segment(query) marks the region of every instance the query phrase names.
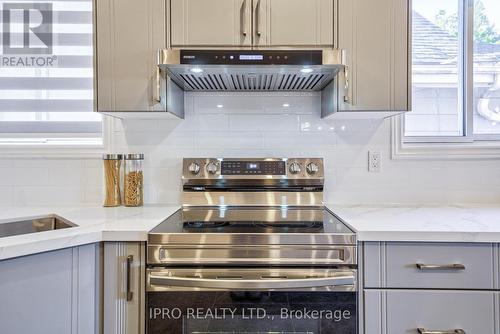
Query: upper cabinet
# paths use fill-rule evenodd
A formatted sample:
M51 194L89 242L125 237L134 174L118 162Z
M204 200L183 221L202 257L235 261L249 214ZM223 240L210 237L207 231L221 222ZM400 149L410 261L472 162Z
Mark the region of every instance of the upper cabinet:
M251 0L170 0L170 35L172 47L204 47L208 46L213 47L221 46L228 47L238 47L251 46L252 42L251 20L252 16Z
M346 76L339 77L340 99L337 111L405 111L410 109L409 92L410 83L409 72L409 0L336 0L338 4L338 31L336 47L346 51L346 62L348 66Z
M194 47L268 47L295 46L307 48L333 48L334 22L334 0L184 0L170 0L170 44L171 48Z
M260 47L270 47L291 46L315 48L332 48L334 43L334 12L333 8L334 4L334 0L253 0L254 26L254 45Z
M157 80L163 74L158 69L158 50L167 48L174 49L270 49L289 48L316 49L343 49L343 62L346 66L322 93L322 116L343 115L350 117L385 117L410 109L410 57L409 0L157 0L100 0L96 2L97 70L97 103L98 111L120 116L119 112L130 115L132 111L169 111L157 113L143 113L139 117L148 118L153 114L167 115L171 113L182 117L183 104L171 101L183 101L183 91L171 80ZM159 92L168 91L170 99L159 99ZM372 115L358 111L370 111Z
M166 47L165 7L165 0L100 0L95 2L96 19L95 28L96 33L97 93L97 111L108 112L152 111L160 110L161 106L156 100L156 83L157 53L159 49Z

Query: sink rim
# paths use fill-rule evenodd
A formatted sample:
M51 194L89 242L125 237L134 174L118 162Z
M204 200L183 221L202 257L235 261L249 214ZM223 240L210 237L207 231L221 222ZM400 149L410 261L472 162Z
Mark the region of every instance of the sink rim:
M29 234L36 234L46 232L51 232L80 226L59 215L53 213L51 214L44 214L27 217L20 217L9 219L0 220L0 238L5 238L19 236ZM48 228L43 224L51 224ZM39 221L40 226L35 225ZM37 227L41 228L41 230L36 230ZM49 221L42 221L47 220Z

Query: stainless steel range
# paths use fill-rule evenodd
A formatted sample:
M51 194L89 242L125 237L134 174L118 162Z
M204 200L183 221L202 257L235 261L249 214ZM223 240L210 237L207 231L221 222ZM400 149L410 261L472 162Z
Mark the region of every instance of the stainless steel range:
M229 159L202 158L183 160L183 207L149 233L147 251L147 334L172 333L327 333L352 334L357 333L357 258L355 234L337 217L323 206L324 167L322 159L275 158L269 159Z

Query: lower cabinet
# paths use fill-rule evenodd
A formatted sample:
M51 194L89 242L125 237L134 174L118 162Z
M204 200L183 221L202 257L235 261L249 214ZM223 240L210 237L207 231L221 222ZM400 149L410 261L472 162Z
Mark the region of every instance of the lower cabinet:
M441 243L419 242L365 242L360 245L358 252L362 253L360 271L361 309L360 334L500 334L500 245L488 243Z
M498 334L500 330L499 325L500 292L486 291L401 290L364 290L364 297L365 327L364 334L392 334L413 333L427 334L431 333L486 334Z
M103 284L103 295L104 299L103 314L103 333L122 334L141 334L145 332L145 324L144 320L145 312L145 290L145 248L144 243L138 242L104 242L103 270L104 275Z
M100 299L98 282L99 272L99 244L90 244L81 246L0 261L0 332L12 334L39 333L89 334L94 333L100 333Z

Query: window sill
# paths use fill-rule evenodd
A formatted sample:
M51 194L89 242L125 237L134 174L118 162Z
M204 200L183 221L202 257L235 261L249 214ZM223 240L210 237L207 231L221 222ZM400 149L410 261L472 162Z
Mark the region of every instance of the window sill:
M101 142L94 140L81 140L72 141L66 137L61 140L34 140L30 139L22 140L15 140L15 138L10 142L6 140L2 142L0 137L0 159L7 159L11 158L24 159L101 159L103 154L107 152L111 142L112 127L112 123L108 121L104 121L103 126L103 137Z
M104 145L83 145L79 146L71 145L46 145L42 144L40 145L0 145L0 159L17 158L21 159L26 158L55 159L100 159L102 155L106 150Z
M466 142L432 143L415 142L403 143L402 123L399 117L395 117L391 119L391 158L395 160L423 160L427 159L432 160L475 159L500 159L500 141L484 141Z

